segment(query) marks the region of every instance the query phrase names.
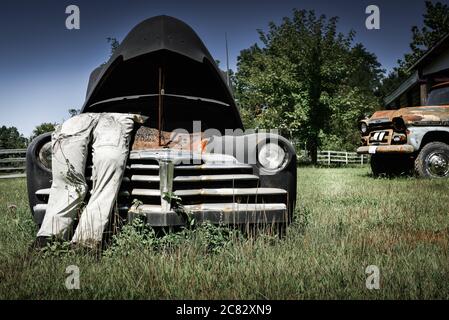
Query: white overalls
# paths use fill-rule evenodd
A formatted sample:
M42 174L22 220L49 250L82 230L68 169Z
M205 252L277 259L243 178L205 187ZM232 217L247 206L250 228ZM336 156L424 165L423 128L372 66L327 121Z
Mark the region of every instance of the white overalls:
M52 136L52 169L53 179L46 213L41 227L37 236L49 237L54 236L64 238L68 238L75 217L79 214L82 209L78 225L71 241L86 246L95 246L102 240L102 236L111 214L118 194L129 152L130 137L134 126L134 121L141 122L141 117L137 115L116 113L84 113L71 118L56 128ZM92 145L92 160L93 164L92 175L93 185L90 200L82 210L84 200L88 189L85 177L86 162L89 152L89 145Z

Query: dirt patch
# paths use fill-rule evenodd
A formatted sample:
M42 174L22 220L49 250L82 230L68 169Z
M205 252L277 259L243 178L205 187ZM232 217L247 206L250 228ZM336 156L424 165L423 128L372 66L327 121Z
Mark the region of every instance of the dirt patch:
M391 251L395 247L403 245L414 248L423 244L430 244L438 246L447 251L449 247L449 229L444 229L436 231L422 230L409 230L405 229L401 230L393 230L389 229L379 229L368 232L362 239L363 246L376 248L387 251Z

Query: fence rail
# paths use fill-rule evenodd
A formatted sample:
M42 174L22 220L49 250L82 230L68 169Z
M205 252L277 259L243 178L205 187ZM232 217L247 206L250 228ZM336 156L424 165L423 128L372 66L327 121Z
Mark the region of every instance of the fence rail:
M16 178L25 177L26 175L25 171L26 169L25 164L26 160L25 156L26 152L26 149L0 149L0 179Z
M318 163L323 165L342 164L344 165L357 164L363 165L369 163L369 156L365 155L359 155L355 152L338 151L326 150L321 150L323 151L318 151L317 158ZM301 151L300 156L304 158L308 158L307 151Z
M0 149L0 179L24 177L26 176L25 170L26 170L25 164L26 160L24 156L26 153L26 149ZM324 150L318 152L318 163L326 165L339 164L347 165L352 164L358 164L362 165L368 163L369 159L368 155L359 155L354 152ZM301 151L298 156L307 157L306 151Z

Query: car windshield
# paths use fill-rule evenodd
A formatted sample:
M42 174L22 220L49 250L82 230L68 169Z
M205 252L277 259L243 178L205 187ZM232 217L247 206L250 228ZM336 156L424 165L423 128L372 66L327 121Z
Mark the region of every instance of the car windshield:
M435 89L431 91L428 98L427 105L431 106L436 105L449 105L449 86L447 87L446 87Z

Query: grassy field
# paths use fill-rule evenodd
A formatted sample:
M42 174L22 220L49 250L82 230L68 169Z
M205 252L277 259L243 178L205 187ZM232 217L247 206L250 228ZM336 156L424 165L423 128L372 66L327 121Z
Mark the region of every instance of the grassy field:
M394 299L449 298L449 181L430 181L411 178L375 179L370 176L368 168L325 169L321 168L299 168L298 203L297 218L284 240L262 235L256 239L246 239L225 230L210 227L157 239L148 231L141 231L138 226L126 228L99 262L90 256L66 252L60 248L32 257L27 256L27 248L36 231L27 206L26 184L23 179L0 181L0 299L106 299L277 299ZM68 265L77 265L80 269L80 290L67 290L64 284L67 276L65 270ZM365 267L376 264L380 270L380 290L367 290L365 284L366 278Z

